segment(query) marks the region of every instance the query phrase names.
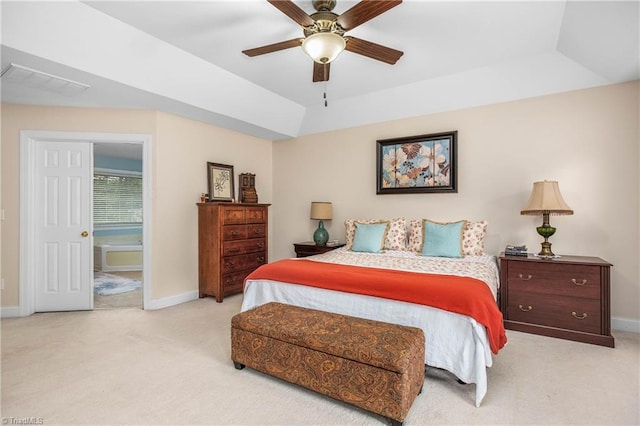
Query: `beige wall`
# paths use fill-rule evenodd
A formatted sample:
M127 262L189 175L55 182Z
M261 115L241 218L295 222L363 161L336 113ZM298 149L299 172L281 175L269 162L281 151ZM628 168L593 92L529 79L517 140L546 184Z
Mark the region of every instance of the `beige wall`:
M352 217L390 217L489 220L487 251L496 254L508 243L526 243L531 251L538 251L541 239L534 230L541 222L541 218L519 215L535 180L558 180L564 197L576 214L551 218L551 223L559 229L551 239L555 253L599 256L614 264L612 271L612 316L639 321L639 199L640 195L639 156L639 84L635 82L407 119L276 142L270 142L163 113L133 110L87 109L2 105L2 204L7 218L2 224L2 275L5 280L1 306L18 305L19 182L19 130L42 130L137 133L152 134L152 198L152 298L157 299L197 290L197 231L196 202L200 193L206 191L206 161L233 164L236 176L242 172L256 173L256 188L261 202L273 202L270 212L270 261L293 255L292 242L309 240L317 223L308 219L310 201L333 201L334 220L326 224L332 238L344 238L343 220ZM459 130L458 194L375 195L375 140L445 131Z
M153 111L22 106L2 104L2 207L5 211L5 220L2 224L2 276L5 280L5 288L2 292L2 306L17 306L19 302L19 130L36 130L151 134L152 138L152 197L151 298L158 299L197 290L197 211L195 206L201 192L207 192L206 165L208 161L234 165L235 174L242 172L255 173L257 190L261 202L269 202L272 197L271 142L174 116Z
M612 312L614 317L640 320L639 299L639 175L639 83L635 82L401 120L345 130L307 136L274 143L274 198L273 259L293 256L292 242L310 240L317 223L308 219L310 201L332 201L334 209L334 220L327 224L331 238L344 239L344 218L387 218L401 216L411 219L429 218L444 221L464 219L489 221L486 251L497 255L507 243L526 243L531 251L539 252L541 239L534 229L541 224L541 217L519 215L526 202L535 180L558 180L565 200L575 211L574 216L553 216L550 223L559 229L551 239L555 253L600 257L614 264L612 271ZM458 194L440 194L376 195L375 172L375 140L447 131L458 130Z

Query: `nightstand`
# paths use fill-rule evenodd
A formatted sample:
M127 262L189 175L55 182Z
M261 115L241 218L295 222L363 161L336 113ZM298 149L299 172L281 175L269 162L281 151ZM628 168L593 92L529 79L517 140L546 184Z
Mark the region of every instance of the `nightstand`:
M320 246L315 244L315 242L311 241L306 242L294 243L294 248L296 253L296 257L300 258L324 253L341 247L345 246L345 243L340 243L333 245Z
M610 332L610 270L611 264L597 257L572 256L563 256L551 259L545 259L530 255L526 257L507 256L502 253L500 257L500 306L503 314L505 328L509 329L605 346L614 347L614 340Z

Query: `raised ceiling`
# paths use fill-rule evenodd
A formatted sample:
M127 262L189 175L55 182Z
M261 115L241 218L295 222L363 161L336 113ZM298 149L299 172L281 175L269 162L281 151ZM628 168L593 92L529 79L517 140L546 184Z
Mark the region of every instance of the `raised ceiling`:
M264 0L236 1L214 1L0 2L2 14L2 69L13 63L90 85L89 89L70 96L2 78L2 102L35 104L158 109L273 140L449 110L639 79L639 2L515 1L511 2L407 1L357 28L348 34L404 51L402 58L393 66L345 51L331 66L331 79L327 84L311 82L312 62L298 47L253 58L243 55L240 51L300 36L303 31L290 19ZM358 2L338 0L335 12L340 14ZM309 14L314 10L309 0L294 2ZM322 95L326 90L329 103L325 108Z

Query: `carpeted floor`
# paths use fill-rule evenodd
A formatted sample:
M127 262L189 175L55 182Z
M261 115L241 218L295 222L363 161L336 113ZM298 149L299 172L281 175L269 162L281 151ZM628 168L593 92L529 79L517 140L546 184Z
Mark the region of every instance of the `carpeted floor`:
M156 311L134 309L34 314L30 317L2 319L2 419L38 418L44 424L96 424L329 425L385 425L385 419L248 369L235 370L230 359L230 318L239 311L242 295L234 295L217 304L211 297ZM640 370L640 334L615 331L616 349L508 331L509 343L494 360L494 366L488 370L489 391L481 407L474 407L475 385L460 385L446 372L429 368L423 392L414 403L405 422L407 426L432 424L475 425L517 424L554 425L576 424L609 425L636 425L640 423L639 392Z

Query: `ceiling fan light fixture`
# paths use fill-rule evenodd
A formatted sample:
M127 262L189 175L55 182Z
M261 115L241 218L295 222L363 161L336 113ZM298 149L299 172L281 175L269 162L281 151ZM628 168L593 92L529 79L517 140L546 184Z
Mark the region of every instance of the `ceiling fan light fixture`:
M338 34L331 32L320 32L307 36L302 43L302 48L304 52L316 62L322 64L328 64L337 58L341 52L345 50L346 42L344 38Z

